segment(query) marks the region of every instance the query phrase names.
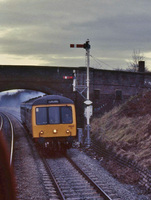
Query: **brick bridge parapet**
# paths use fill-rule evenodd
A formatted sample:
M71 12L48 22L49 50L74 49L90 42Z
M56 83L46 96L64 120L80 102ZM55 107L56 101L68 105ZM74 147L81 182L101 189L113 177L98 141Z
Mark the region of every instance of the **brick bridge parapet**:
M73 79L63 79L64 76L73 76L73 71L75 69L77 86L86 86L86 67L68 67L46 66L36 66L4 65L0 65L0 91L3 91L13 89L29 89L43 92L49 94L61 94L68 97L72 98L75 102L77 107L78 114L81 113L80 115L83 116L83 104L84 100L82 96L77 92L73 91ZM131 96L138 94L138 93L151 88L151 73L118 71L97 69L90 68L90 98L93 103L94 109L94 113L102 113L112 108L113 106L126 100ZM82 95L86 96L86 91L84 91Z

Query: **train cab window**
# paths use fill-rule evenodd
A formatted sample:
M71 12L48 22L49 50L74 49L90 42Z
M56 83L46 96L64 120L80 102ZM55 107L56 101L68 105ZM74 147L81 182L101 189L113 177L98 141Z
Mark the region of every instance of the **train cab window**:
M39 125L47 124L47 108L43 107L39 107L37 108L36 109L36 124Z
M60 108L55 106L51 107L48 108L49 118L49 124L60 124Z
M55 124L71 124L73 122L72 115L72 107L70 106L52 106L50 107L37 107L36 110L36 124L38 125Z
M61 108L61 115L62 123L64 124L68 124L72 123L72 108L69 106L64 106L62 107Z

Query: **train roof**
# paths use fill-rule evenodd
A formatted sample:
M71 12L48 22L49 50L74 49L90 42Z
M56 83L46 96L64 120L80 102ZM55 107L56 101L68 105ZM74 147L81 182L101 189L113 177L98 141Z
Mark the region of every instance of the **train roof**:
M34 98L29 100L25 102L23 102L23 104L36 105L40 105L55 104L73 104L73 101L71 99L58 95L46 95L46 96Z

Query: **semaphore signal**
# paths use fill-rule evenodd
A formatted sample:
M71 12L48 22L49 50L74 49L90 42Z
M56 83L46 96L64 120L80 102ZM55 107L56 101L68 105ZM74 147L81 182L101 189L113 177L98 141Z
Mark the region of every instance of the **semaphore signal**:
M74 77L72 76L63 76L63 79L74 79Z
M82 44L70 44L70 48L83 48L87 50L90 49L89 39L88 41L87 39L86 43Z
M84 103L86 106L85 112L85 116L87 120L87 126L86 124L87 132L87 146L90 147L91 140L90 137L90 118L92 115L92 101L90 101L89 96L89 86L90 88L89 84L90 80L89 79L89 72L90 58L89 60L90 54L90 47L91 47L89 43L89 40L88 40L83 44L70 44L70 48L84 48L86 50L87 62L87 78L86 82L87 84L86 88L87 90L87 94L86 101Z
M84 44L70 44L70 48L84 48Z

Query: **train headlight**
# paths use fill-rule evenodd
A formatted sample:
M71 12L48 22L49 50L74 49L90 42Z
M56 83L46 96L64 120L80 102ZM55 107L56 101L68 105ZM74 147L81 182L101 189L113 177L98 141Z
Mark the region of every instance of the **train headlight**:
M57 134L58 131L56 130L58 129L54 129L53 132L55 134Z
M43 135L44 133L44 131L42 129L39 134L39 136Z
M39 137L42 137L40 136L44 135L44 131L41 130L39 133Z
M67 134L70 134L70 130L68 128L66 131Z

